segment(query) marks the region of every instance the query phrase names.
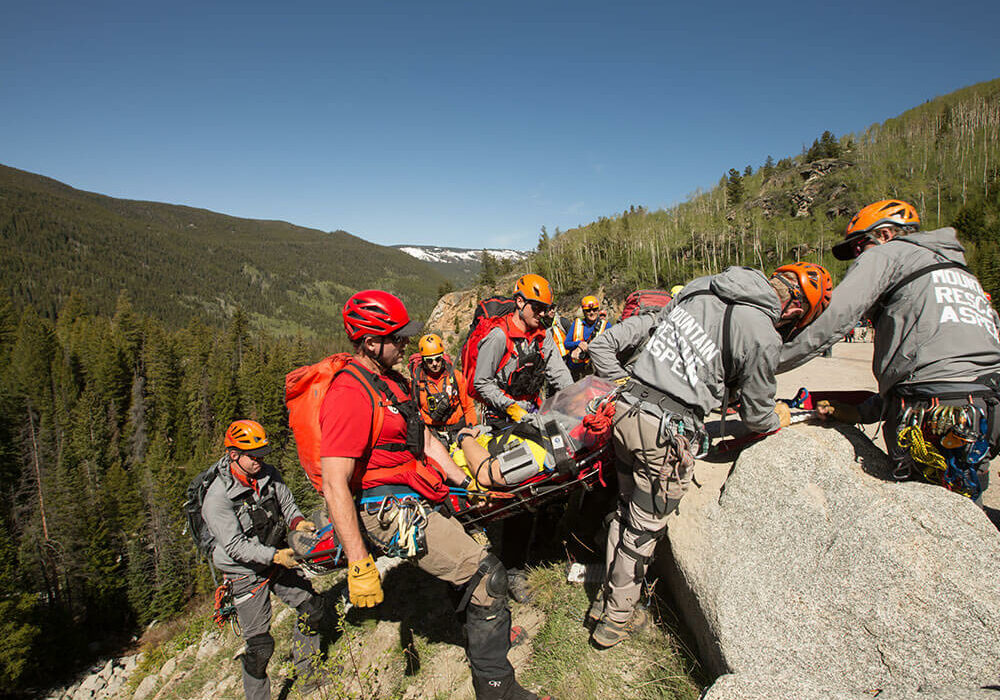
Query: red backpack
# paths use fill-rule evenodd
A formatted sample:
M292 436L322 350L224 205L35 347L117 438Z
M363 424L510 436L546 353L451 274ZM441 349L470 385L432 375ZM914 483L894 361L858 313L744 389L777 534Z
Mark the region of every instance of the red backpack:
M638 290L633 292L626 297L625 303L620 319L624 320L632 316L644 313L657 311L669 303L672 299L670 294L661 290Z
M479 347L484 338L495 328L502 325L504 317L517 309L516 301L512 298L500 297L493 297L479 303L475 312L468 336L462 346L460 357L462 370L468 382L468 391L471 396L480 401L484 400L475 388L474 381ZM507 346L500 363L501 367L507 362L513 350L513 342L507 337Z

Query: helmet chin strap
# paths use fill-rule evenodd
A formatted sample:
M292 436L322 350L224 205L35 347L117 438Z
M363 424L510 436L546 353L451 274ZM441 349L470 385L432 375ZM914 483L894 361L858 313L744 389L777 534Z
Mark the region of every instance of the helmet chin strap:
M378 336L379 342L378 352L374 352L368 351L367 342L363 342L361 347L362 355L368 359L380 369L383 370L390 369L386 365L382 358L384 353L385 344L385 340L384 336Z

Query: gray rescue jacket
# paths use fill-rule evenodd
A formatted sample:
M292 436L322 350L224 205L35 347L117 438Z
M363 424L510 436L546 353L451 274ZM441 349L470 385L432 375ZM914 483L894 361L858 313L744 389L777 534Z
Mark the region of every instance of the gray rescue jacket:
M945 380L967 380L1000 369L1000 343L998 339L997 318L978 280L971 274L959 268L937 270L918 277L898 289L887 299L882 297L907 276L927 266L946 261L965 263L964 250L951 227L914 233L865 250L855 261L840 284L834 289L830 304L821 316L783 349L778 371L783 372L795 368L834 344L862 317L871 317L875 333L873 372L883 397L896 385Z
M213 560L216 567L224 573L236 575L253 574L262 574L272 563L276 548L262 543L255 533L250 511L250 504L260 504L264 501L273 498L277 505L286 527L291 525L294 520L303 517L290 491L274 468L264 464L257 482L259 493L237 481L230 471L230 459L224 455L213 467L219 473L206 491L201 511L204 520L215 541Z
M473 385L488 407L499 413L503 413L507 407L515 403L515 399L508 394L505 389L518 364L519 353L524 350L528 342L523 339L516 340L512 355L501 368L500 364L506 351L507 340L504 331L500 326L490 331L480 343ZM551 332L546 332L541 348L541 353L544 360L544 372L547 380L559 391L573 383L572 377L557 347ZM529 405L522 405L527 409Z
M630 376L694 409L699 420L722 403L726 385L738 387L742 398L741 419L751 431L768 432L778 429L781 423L774 412L775 372L782 341L774 325L781 313L779 298L762 272L745 267L730 267L718 275L699 278L691 282L656 315L642 314L628 318L605 331L589 345L592 362L597 376L613 379ZM724 320L727 304L733 304L730 333L731 367L725 367L722 355ZM629 371L618 359L648 340ZM708 289L712 294L691 294Z

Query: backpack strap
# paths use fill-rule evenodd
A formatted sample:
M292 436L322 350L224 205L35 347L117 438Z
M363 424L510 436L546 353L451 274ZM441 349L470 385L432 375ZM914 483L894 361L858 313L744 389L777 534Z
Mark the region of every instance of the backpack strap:
M382 410L386 405L384 401L373 386L364 375L372 374L352 361L336 373L334 379L342 373L346 373L353 377L367 394L372 405L372 421L368 444L369 451L375 449L376 443L381 433L384 417Z
M731 395L739 388L733 371L732 352L732 333L731 329L732 323L731 319L735 304L724 300L709 289L692 291L677 303L683 303L694 296L709 295L715 296L727 306L723 318L723 330L721 352L725 380L722 405L720 412L720 432L719 439L725 438L725 430L726 416Z

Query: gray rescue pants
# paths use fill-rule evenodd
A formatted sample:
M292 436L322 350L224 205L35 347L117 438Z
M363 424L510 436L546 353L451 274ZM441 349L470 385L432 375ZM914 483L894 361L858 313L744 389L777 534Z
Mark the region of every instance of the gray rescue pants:
M320 637L318 627L322 620L322 601L304 575L297 571L280 568L271 580L265 583L266 577L254 575L233 579L233 591L237 614L245 645L242 656L243 668L242 677L245 695L248 700L269 700L271 696L267 667L274 649L274 640L270 633L272 607L269 596L272 591L283 601L299 613L292 636L292 659L298 677L308 677L312 670L312 662L320 654Z
M657 543L665 533L667 516L674 511L691 482L694 462L687 438L670 431L662 436L660 417L619 401L616 411L613 438L618 470L619 498L618 508L610 523L606 548L606 566L604 618L617 623L627 622L640 598L642 582Z

